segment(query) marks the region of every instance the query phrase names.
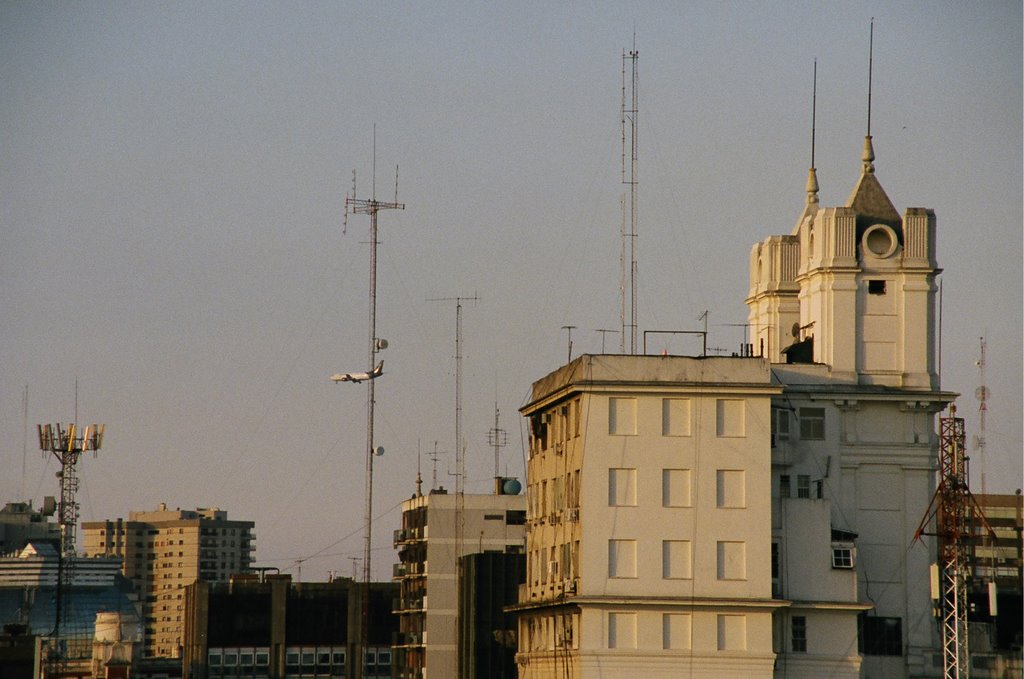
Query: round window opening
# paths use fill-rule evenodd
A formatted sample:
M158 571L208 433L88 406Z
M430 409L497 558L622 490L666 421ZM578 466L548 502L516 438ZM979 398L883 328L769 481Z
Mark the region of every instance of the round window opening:
M870 227L865 233L863 237L863 243L865 248L873 255L880 258L885 258L891 256L894 252L898 243L896 235L890 227L882 224L877 224Z

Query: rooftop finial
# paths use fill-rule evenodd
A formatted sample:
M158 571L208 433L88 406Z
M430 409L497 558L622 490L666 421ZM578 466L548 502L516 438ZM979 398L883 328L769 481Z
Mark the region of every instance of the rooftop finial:
M865 139L865 146L862 154L863 170L864 174L870 174L874 172L874 167L873 163L875 156L873 149L871 131L872 85L873 59L873 31L874 19L872 16L870 26L869 49L869 70L868 93L867 120L867 133Z
M806 187L808 204L817 204L819 201L818 194L819 188L816 175L815 158L816 116L816 77L817 63L815 58L814 63L814 70L812 102L812 121L811 160L807 183Z

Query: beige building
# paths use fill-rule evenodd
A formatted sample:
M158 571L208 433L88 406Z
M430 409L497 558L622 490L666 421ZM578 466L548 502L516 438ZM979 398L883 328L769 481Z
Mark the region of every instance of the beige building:
M394 654L394 676L398 679L449 679L457 676L458 664L457 614L458 608L458 560L460 556L481 552L523 553L525 540L526 498L519 494L518 482L510 480L494 494L450 494L440 488L425 495L418 493L402 504L402 528L394 532L394 543L399 552L399 562L394 567L394 577L400 584L400 594L396 606L400 630Z
M860 177L844 207L819 207L815 170L810 170L805 207L789 235L772 236L753 246L750 257L749 325L755 353L765 354L783 391L772 399L772 538L776 596L792 603L776 615L779 677L856 676L856 653L862 656L860 676L910 677L933 676L942 663L929 594L929 564L936 560L935 540L912 540L935 490L938 447L936 417L957 395L941 391L937 372L936 219L933 210L909 207L900 215L876 178L871 137L866 138Z
M131 512L127 521L121 519L83 523L85 556L115 556L123 558L123 574L134 583L143 607L145 656L181 657L185 610L185 587L198 580L209 582L227 582L232 574L246 572L250 566L254 549L253 522L228 520L226 511L202 508L193 510L169 509L163 504L155 511Z
M531 422L528 474L527 580L519 596L519 676L524 679L552 677L771 677L775 658L772 640L773 612L786 604L772 599L770 405L782 389L771 381L768 363L760 358L676 357L584 355L535 383L529 403L521 411Z

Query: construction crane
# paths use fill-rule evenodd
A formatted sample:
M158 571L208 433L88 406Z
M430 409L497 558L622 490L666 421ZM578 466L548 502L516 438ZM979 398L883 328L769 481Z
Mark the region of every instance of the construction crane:
M933 597L938 599L937 613L941 625L944 674L944 679L961 679L969 676L969 666L967 616L968 610L967 581L970 574L968 556L970 538L969 513L973 509L982 526L990 535L994 534L969 489L967 463L965 455L965 431L963 418L956 417L956 406L951 404L948 416L940 419L939 482L928 508L915 534L915 541L925 535L935 535L938 539L938 585ZM927 531L934 518L935 532Z

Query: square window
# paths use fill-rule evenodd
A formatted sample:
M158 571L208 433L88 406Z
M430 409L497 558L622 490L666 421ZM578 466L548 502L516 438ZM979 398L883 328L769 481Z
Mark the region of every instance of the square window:
M824 408L810 407L799 408L800 432L800 436L802 440L825 440L825 412Z
M630 468L608 469L608 506L636 506L637 502L636 493L636 469Z
M745 508L745 470L717 470L716 475L717 494L716 503L717 508Z
M692 628L692 619L690 614L663 614L663 648L666 650L688 650L691 648Z
M854 553L854 548L849 545L834 545L832 547L832 568L839 569L853 569L855 564Z
M691 436L691 399L667 398L662 400L662 436Z
M868 280L868 293L872 295L886 295L886 282L884 279L880 280Z
M662 478L663 501L661 506L668 507L692 507L691 496L691 469L663 469Z
M609 435L637 435L637 398L619 398L611 397L609 401Z
M716 406L716 433L718 437L745 437L745 401L741 399L717 399Z
M692 578L691 542L682 540L665 540L663 544L663 579L688 579Z
M717 576L719 580L746 580L745 563L745 542L733 541L718 541L717 546Z
M637 578L637 545L636 540L629 540L613 539L608 541L608 577L613 578Z

